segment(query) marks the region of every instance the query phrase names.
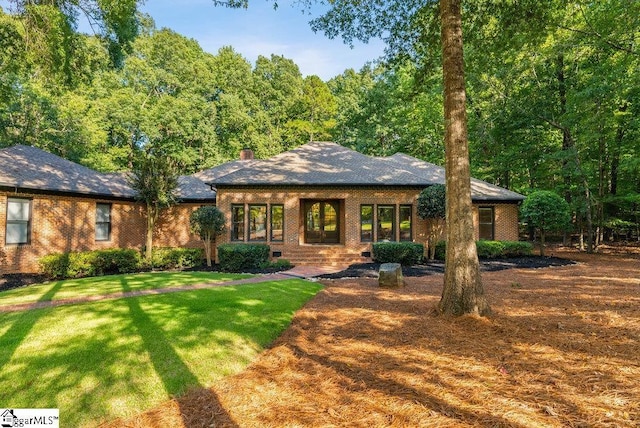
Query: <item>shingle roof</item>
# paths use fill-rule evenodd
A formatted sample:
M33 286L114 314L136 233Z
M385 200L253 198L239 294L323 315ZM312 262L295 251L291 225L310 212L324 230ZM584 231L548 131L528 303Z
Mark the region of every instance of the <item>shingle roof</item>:
M334 143L326 142L311 142L295 149L275 156L266 160L253 160L240 165L237 161L214 168L217 173L202 179L207 183L218 186L264 186L287 185L325 186L406 186L425 187L435 184L445 184L445 168L400 153L387 157L373 157L362 154ZM472 199L477 200L523 200L524 196L480 180L472 179ZM229 164L229 173L222 174L222 168Z
M131 198L135 195L133 190L120 180L113 180L109 176L31 146L18 145L0 150L0 185L29 189L76 193L99 196L109 196Z
M126 173L100 173L91 169L31 146L18 145L0 150L0 186L11 187L41 191L72 193L101 197L134 198L136 193L127 183ZM184 200L211 200L215 198L215 193L211 191L210 187L194 175L190 176L180 176L178 182L178 197Z

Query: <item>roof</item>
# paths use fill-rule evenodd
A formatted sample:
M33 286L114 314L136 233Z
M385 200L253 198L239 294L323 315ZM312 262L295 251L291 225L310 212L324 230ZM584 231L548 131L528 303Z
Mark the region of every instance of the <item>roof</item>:
M265 160L235 161L211 169L212 174L202 176L203 181L214 186L264 186L293 185L316 186L399 186L426 187L430 185L445 183L445 172L444 168L401 153L386 157L376 157L368 156L331 142L311 142L295 149L275 156ZM472 199L477 201L502 200L517 201L525 199L522 195L477 179L472 179Z
M27 189L59 192L78 193L88 195L133 198L135 193L123 180L113 180L108 174L103 174L34 147L21 145L17 145L0 150L0 185Z
M136 193L128 184L126 174L122 172L114 173L101 173L31 146L17 145L0 150L0 186L48 192L69 193L100 197L134 199ZM210 200L215 198L215 194L208 185L194 175L189 176L180 176L178 180L178 198L185 200Z
M216 195L209 185L222 186L271 186L294 185L317 186L400 186L423 187L446 182L444 168L401 153L386 157L374 157L365 155L334 143L326 142L312 142L265 160L239 160L230 162L187 176L180 176L178 182L178 198L187 201L211 201ZM99 197L134 199L135 191L129 186L125 173L101 173L31 146L18 145L0 150L0 186L26 189L43 192L71 193ZM522 195L477 179L471 179L472 199L476 201L519 201L525 199Z

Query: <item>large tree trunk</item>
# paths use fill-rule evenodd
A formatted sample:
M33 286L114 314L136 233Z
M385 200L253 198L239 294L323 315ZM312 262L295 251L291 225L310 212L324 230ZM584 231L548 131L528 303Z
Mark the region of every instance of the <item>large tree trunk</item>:
M490 308L486 300L480 275L474 232L472 212L469 158L467 135L466 99L463 56L461 8L461 0L441 0L441 7L444 93L446 171L446 257L443 294L438 308L442 313L456 315L471 313L483 315L490 313Z

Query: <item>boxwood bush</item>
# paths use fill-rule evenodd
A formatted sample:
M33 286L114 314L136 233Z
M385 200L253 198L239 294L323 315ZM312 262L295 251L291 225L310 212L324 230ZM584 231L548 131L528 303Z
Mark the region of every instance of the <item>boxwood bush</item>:
M383 263L399 263L403 265L414 265L422 260L424 252L424 248L423 244L410 242L378 242L373 244L373 259L378 262Z
M503 258L529 256L532 254L533 247L532 243L519 241L497 241L482 240L476 241L476 245L479 258ZM445 260L446 246L445 241L441 241L436 244L435 258L439 260Z
M160 248L154 248L152 254L152 267L158 269L182 269L200 266L203 264L204 256L204 250L201 248L185 248L164 247Z
M139 252L133 249L109 249L107 250L101 250L81 252L72 252L51 254L43 257L39 260L40 269L43 274L49 278L53 279L74 278L101 275L112 273L121 273L134 272L138 270L140 266L141 257Z
M265 244L223 244L218 247L218 257L221 270L227 272L241 272L242 270L255 269L259 268L268 262L270 250L269 246Z

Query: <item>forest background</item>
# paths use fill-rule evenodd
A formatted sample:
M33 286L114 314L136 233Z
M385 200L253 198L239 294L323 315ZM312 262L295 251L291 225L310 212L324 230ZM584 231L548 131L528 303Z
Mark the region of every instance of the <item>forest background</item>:
M444 165L442 78L440 51L428 41L413 49L420 55L403 55L401 49L359 70L350 69L326 82L314 75L304 77L292 59L266 53L251 64L230 46L210 55L197 42L167 29L157 29L150 16L138 13L136 0L14 2L11 10L0 10L0 148L18 144L32 145L103 172L130 170L138 152L151 150L176 160L186 174L235 159L242 148L252 148L258 158L265 158L311 141L331 140L369 155L384 156L400 151L436 164ZM465 50L471 167L473 176L527 195L536 190L551 190L563 196L571 205L576 233L585 229L585 219L591 217L597 239L639 237L640 220L640 3L634 0L554 1L535 30L518 33L501 31L505 16L491 16L478 0L465 10ZM88 16L97 32L90 35L77 32L78 16Z

